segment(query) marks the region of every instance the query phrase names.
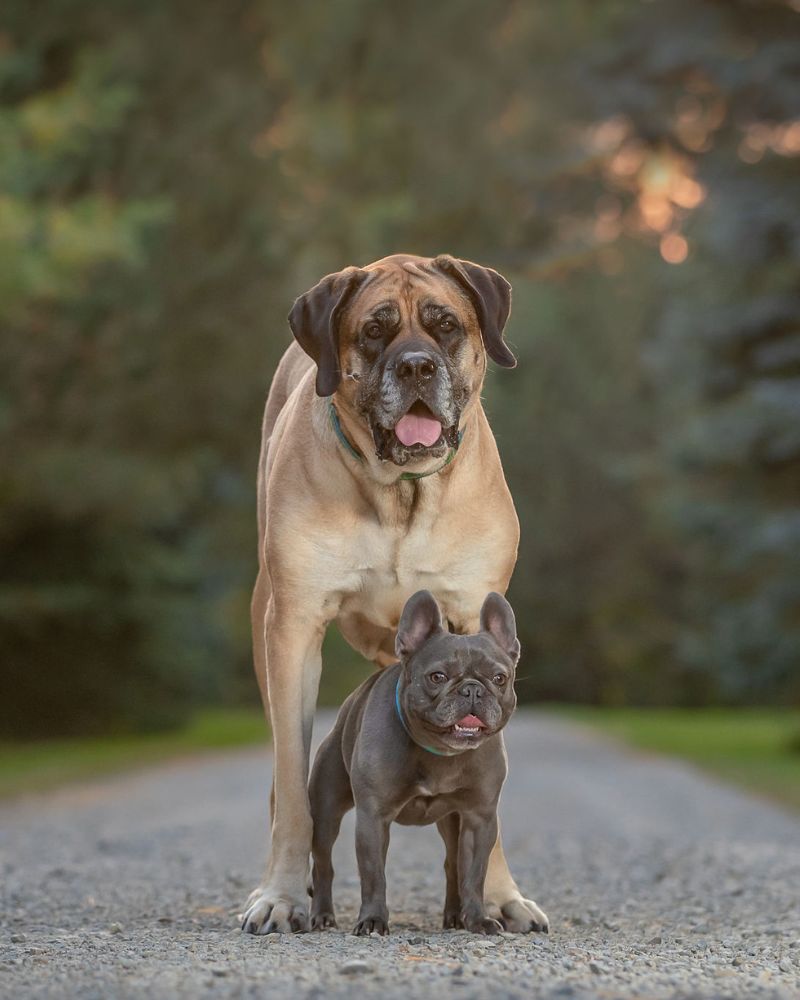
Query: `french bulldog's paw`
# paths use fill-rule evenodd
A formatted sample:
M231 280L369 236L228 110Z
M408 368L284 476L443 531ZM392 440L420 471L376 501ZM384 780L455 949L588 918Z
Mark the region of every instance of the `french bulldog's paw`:
M463 922L465 929L472 933L487 935L494 935L503 932L504 928L503 924L489 916L485 916L469 917L465 914Z
M389 934L388 918L382 915L368 914L359 914L359 918L352 933L357 936L367 936L374 932L384 936Z
M309 924L307 898L292 898L288 893L272 892L269 887L259 887L249 897L242 918L241 928L245 933L256 934L287 933L301 933L308 930Z
M507 932L519 933L540 932L549 934L549 920L546 914L539 908L535 902L521 897L509 900L500 905L500 918Z
M337 924L333 910L328 910L316 912L312 906L311 923L312 930L323 930L331 928L336 928Z
M446 910L443 916L443 929L464 929L464 924L460 912L457 910L452 911Z

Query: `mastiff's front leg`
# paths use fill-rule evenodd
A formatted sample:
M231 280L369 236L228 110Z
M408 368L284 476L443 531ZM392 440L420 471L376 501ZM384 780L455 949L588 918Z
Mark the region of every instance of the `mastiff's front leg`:
M241 927L250 934L308 930L308 901L309 859L312 840L312 824L307 789L311 736L321 668L321 646L325 622L299 613L297 606L278 607L273 596L267 611L265 622L266 664L274 754L272 836L271 852L262 884L250 895Z
M504 854L498 825L497 836L490 855L484 890L485 904L488 912L502 923L508 931L523 933L534 931L549 933L549 921L547 916L534 901L523 896L511 874Z

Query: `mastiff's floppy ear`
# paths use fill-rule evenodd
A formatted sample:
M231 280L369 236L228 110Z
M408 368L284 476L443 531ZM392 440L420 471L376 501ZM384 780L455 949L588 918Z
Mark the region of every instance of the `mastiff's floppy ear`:
M425 589L415 593L407 602L402 613L398 627L395 645L395 649L398 659L403 660L415 654L433 634L444 630L440 608L432 594Z
M480 625L481 631L489 633L497 644L510 658L515 664L519 659L521 648L517 638L514 612L506 599L498 593L490 592L485 599L480 612Z
M447 255L440 255L434 259L434 265L457 282L467 294L476 310L480 325L485 349L492 360L503 367L514 368L517 360L503 340L503 332L511 309L511 286L502 275L492 269Z
M300 346L317 363L316 391L319 396L330 396L335 392L341 380L338 353L338 323L341 312L354 293L367 278L368 272L352 266L323 278L311 289L296 299L288 318L291 329Z

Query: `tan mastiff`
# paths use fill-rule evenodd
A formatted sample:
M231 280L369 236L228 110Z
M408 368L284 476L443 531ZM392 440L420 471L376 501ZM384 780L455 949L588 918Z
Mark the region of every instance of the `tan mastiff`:
M355 649L382 667L395 661L395 632L407 598L421 588L434 592L453 632L478 632L481 603L489 591L505 592L516 560L519 526L497 450L480 398L488 357L506 368L516 363L502 336L510 308L510 286L498 272L444 255L433 259L396 254L362 268L352 267L326 277L295 302L288 319L297 342L286 350L273 380L265 410L258 482L259 572L251 605L255 670L275 742L271 853L262 885L250 895L241 926L250 933L301 931L308 929L308 880L312 827L307 790L310 745L321 667L321 643L332 620ZM510 875L498 835L484 889L489 912L513 931L547 930L547 917L534 902L524 898Z

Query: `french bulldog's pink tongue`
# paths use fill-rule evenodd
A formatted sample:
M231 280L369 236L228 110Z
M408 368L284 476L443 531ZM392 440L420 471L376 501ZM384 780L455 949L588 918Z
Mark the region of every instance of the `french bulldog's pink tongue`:
M394 429L397 436L401 443L407 446L419 443L427 447L433 445L438 439L442 430L441 423L433 418L415 415L408 413L400 419Z
M483 727L483 721L473 715L469 715L459 720L458 725L464 728L468 728Z

